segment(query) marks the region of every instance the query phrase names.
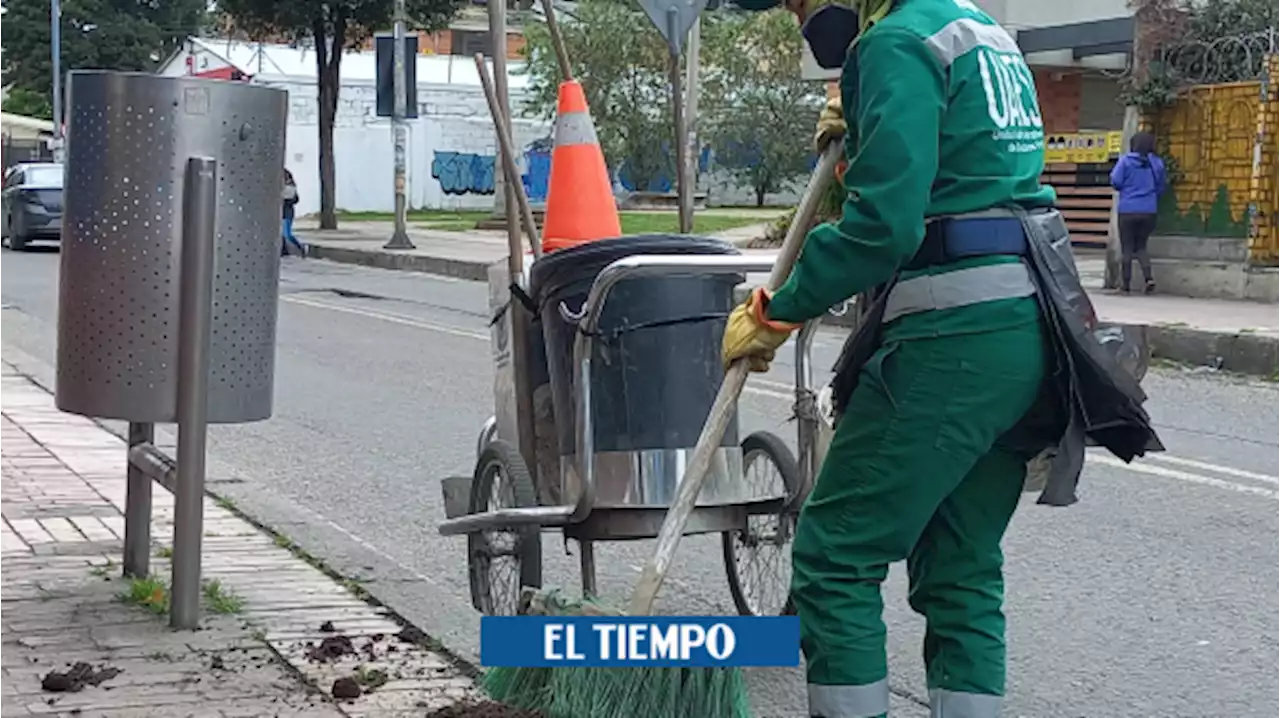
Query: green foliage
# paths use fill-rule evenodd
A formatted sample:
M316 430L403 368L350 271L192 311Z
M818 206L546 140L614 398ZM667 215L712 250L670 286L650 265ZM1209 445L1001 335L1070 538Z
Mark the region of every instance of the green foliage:
M253 39L268 40L286 38L312 45L315 49L317 66L320 202L320 228L336 229L336 170L333 145L333 130L340 90L340 67L344 49L358 47L374 33L392 27L394 0L217 0L218 11L238 33ZM464 0L406 0L406 11L409 27L427 32L442 28Z
M716 153L717 166L730 172L739 182L755 189L757 205L762 205L766 194L781 191L809 172L812 157L810 143L824 98L822 84L802 79L800 71L803 40L793 19L788 13L746 13L709 17L704 34L703 70L707 137Z
M127 0L62 0L60 29L60 59L64 73L77 69L106 69L126 71L152 71L179 47L185 38L198 33L206 20L206 3L201 0L164 0L160 2L131 2ZM52 116L52 73L50 3L46 0L6 0L4 24L3 81L10 88L4 111L47 118Z
M1214 0L1207 2L1188 0L1132 0L1131 4L1146 23L1155 25L1150 34L1153 47L1147 48L1148 57L1146 73L1135 73L1122 93L1120 101L1151 113L1173 103L1181 85L1208 82L1225 82L1255 79L1249 75L1259 69L1254 56L1261 49L1248 42L1234 43L1220 41L1265 33L1274 33L1280 14L1275 0ZM1200 76L1211 68L1221 76ZM1165 50L1180 50L1166 55Z
M393 23L394 0L218 0L217 9L240 32L254 39L286 38L298 41L311 41L331 52L334 47L357 48L375 32L389 30ZM431 31L445 27L455 11L463 5L463 0L406 0L406 11L409 27L421 31ZM333 62L340 63L339 52Z
M1147 78L1141 82L1130 82L1121 90L1120 101L1123 105L1136 107L1144 113L1153 113L1164 107L1171 105L1176 100L1178 93L1178 83L1162 66L1153 64Z
M634 5L613 0L581 0L561 19L560 29L576 80L582 83L606 163L617 171L625 161L627 175L633 186L644 187L661 176L674 176L673 121L669 80L669 53L667 46L646 15ZM529 96L524 110L526 114L550 118L554 115L558 89L562 79L547 28L539 22L525 25L527 65L523 71L529 78Z
M49 93L44 93L34 90L23 88L14 88L9 91L3 102L3 111L12 114L48 120L52 118L53 112Z
M1277 3L1272 0L1214 0L1210 2L1199 2L1189 5L1191 9L1188 19L1187 35L1195 40L1206 41L1274 29L1279 19Z

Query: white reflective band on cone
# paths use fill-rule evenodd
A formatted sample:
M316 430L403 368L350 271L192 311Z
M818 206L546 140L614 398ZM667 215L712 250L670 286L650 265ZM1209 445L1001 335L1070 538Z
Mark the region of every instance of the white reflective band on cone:
M882 324L899 317L926 311L955 308L995 300L1031 296L1037 292L1027 266L1020 262L974 267L941 274L920 276L898 282L891 291L886 303Z
M813 717L828 718L873 718L887 713L889 708L889 686L886 678L874 683L861 685L828 685L808 684L809 715Z
M561 146L587 144L597 144L597 137L594 126L589 113L583 112L574 112L561 115L557 118L555 125L554 142L555 146Z
M1003 698L997 695L957 692L944 689L930 689L930 718L999 718Z

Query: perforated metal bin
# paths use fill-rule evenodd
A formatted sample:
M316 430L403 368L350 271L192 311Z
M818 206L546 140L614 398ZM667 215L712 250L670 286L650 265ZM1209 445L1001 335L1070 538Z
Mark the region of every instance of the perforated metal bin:
M112 72L71 72L59 295L56 399L59 409L88 416L152 423L175 422L178 384L178 330L184 171L189 156L207 156L217 160L216 251L207 421L222 424L268 419L272 412L280 244L281 200L287 92L243 83Z

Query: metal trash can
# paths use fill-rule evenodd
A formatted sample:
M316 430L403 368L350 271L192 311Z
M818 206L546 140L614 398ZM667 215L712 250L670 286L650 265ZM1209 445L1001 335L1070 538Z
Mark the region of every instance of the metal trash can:
M672 500L724 377L720 351L725 319L733 304L734 288L742 276L704 275L626 279L613 291L601 314L591 379L596 507L664 507ZM563 482L577 475L577 426L575 406L574 343L579 329L571 314L581 308L597 275L613 261L636 254L739 254L733 246L714 240L683 236L643 235L598 241L552 252L533 264L530 274L531 292L542 322L558 440ZM698 505L730 504L745 501L736 416L724 436ZM575 494L567 484L562 490L567 497Z
M56 399L59 409L81 415L150 423L177 421L179 331L184 175L189 157L202 156L216 160L216 207L212 322L209 350L208 421L220 424L268 419L272 412L281 222L281 194L288 93L245 83L98 71L71 72L59 295Z

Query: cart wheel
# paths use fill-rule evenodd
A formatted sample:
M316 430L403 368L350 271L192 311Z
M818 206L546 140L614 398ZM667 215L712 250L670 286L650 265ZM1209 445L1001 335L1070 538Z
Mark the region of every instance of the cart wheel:
M482 455L484 450L497 436L497 417L491 416L486 421L482 427L477 442L476 452L477 460Z
M484 615L516 615L519 606L522 587L541 588L541 544L540 529L535 526L477 532L468 535L468 567L473 606ZM470 512L474 514L498 509L535 506L536 500L531 475L523 459L513 445L495 438L484 448L477 463L470 498Z
M794 611L790 599L791 561L789 544L793 533L796 516L792 514L757 514L749 516L746 531L733 531L722 533L723 551L730 591L736 607L741 615L787 615ZM755 432L742 441L745 479L750 497L793 496L800 485L800 474L797 462L789 448L779 437L768 432Z

